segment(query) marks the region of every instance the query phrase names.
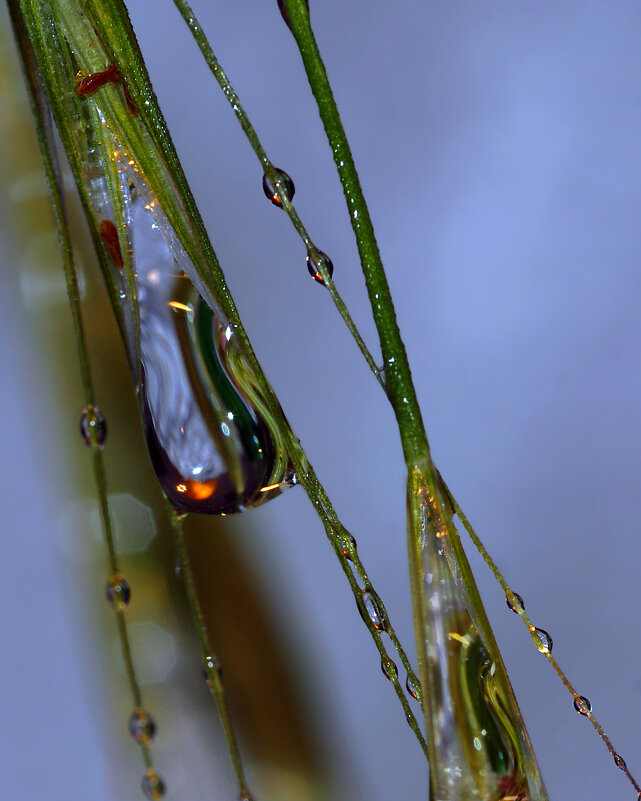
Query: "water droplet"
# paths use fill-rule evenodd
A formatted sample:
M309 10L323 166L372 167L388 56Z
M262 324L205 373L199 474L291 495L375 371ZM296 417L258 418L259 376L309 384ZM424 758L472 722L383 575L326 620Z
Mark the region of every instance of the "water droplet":
M358 607L363 620L371 622L374 628L381 631L387 631L388 626L388 622L384 612L381 600L373 590L363 590L360 595Z
M592 710L591 704L589 700L582 696L574 696L574 702L573 700L574 707L577 712L582 715L588 715Z
M306 260L309 273L316 281L324 285L324 280L317 265L309 253ZM323 262L324 265L330 278L333 276L334 269L333 264L329 257L323 252L319 250L318 253Z
M351 553L349 546L351 545L352 550L356 551L357 547L356 541L352 534L344 530L341 535L342 545L342 550L343 554L348 560L352 561Z
M513 592L508 590L506 594L506 603L509 609L516 614L520 614L525 608L524 602L521 596Z
M289 16L284 0L277 0L279 9L284 20L289 29L293 32ZM309 13L309 4L308 0L305 0L305 5Z
M253 797L249 792L248 790L241 790L239 797L239 801L253 801Z
M110 577L106 587L106 595L107 599L114 609L119 610L123 610L129 606L131 595L130 586L124 577L120 574L115 574Z
M145 710L141 708L136 708L130 717L128 725L131 736L138 742L145 744L150 743L155 736L157 728L155 721L151 715Z
M408 673L406 680L406 688L409 694L415 699L420 702L421 700L421 691L420 684L414 681Z
M543 654L547 654L551 653L553 645L552 637L543 629L532 627L531 632L532 639L538 651Z
M151 801L160 801L165 795L166 789L163 779L152 769L148 769L145 773L142 780L141 785L144 796Z
M295 193L295 186L293 181L289 175L284 171L274 166L274 170L277 176L277 181L281 194L285 196L290 203ZM267 173L264 172L262 182L263 190L267 198L276 206L282 207L281 199L278 194Z
M625 771L627 769L627 765L624 759L619 754L615 754L614 757L614 761L616 766L620 769Z
M381 662L381 669L385 677L389 679L390 681L394 681L398 676L398 669L394 661L389 658L382 657Z
M288 456L284 451L277 423L240 336L200 278L140 170L119 154L115 157L122 185L125 224L137 297L138 327L130 294L120 301L119 313L125 324L125 342L134 374L140 376L138 398L151 463L165 493L176 510L212 514L229 514L253 508L277 496L290 486L284 479L293 472ZM118 289L126 289L127 277L112 263L106 262L110 281ZM101 182L87 186L91 199L97 205L111 196ZM119 217L110 209L97 208L98 218ZM130 197L129 183L135 185L135 197Z
M217 673L222 682L223 675L222 668L216 656L210 655L205 657L202 664L204 678L208 686L211 682L210 675L210 671Z
M104 444L107 433L107 422L97 406L87 406L83 411L80 420L80 432L85 443L90 446L94 443L100 447Z

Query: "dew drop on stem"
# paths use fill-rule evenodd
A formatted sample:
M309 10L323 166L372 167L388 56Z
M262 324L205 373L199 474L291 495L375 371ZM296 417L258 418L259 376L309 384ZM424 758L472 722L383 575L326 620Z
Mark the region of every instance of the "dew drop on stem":
M366 622L370 622L375 629L379 631L387 631L388 627L388 622L383 609L382 603L376 593L372 590L362 590L358 606L361 616Z
M141 784L142 792L149 801L159 801L165 797L166 789L163 779L159 776L157 772L152 769L148 769L144 775Z
M421 700L421 689L419 684L408 674L406 680L406 688L408 693L416 700L420 702Z
M589 700L582 696L577 696L574 696L573 704L575 709L579 714L587 716L592 710L591 704Z
M391 681L394 681L398 676L398 669L394 661L389 658L383 657L381 660L381 669L385 677Z
M115 610L122 611L128 607L131 599L131 589L126 579L120 574L115 574L110 577L106 587L106 596L108 601Z
M525 605L522 597L518 594L509 590L506 594L506 603L509 609L516 614L519 614L525 609Z
M107 433L107 422L97 406L88 406L83 409L80 420L80 433L85 443L90 447L94 442L97 446L102 447L106 439Z
M309 273L318 283L325 284L325 283L316 260L308 253L306 260ZM330 278L333 278L334 267L332 261L324 252L319 250L318 254Z
M547 654L551 653L553 645L552 637L543 629L532 627L531 632L532 639L538 651L543 654Z
M263 175L262 184L265 195L275 206L282 208L282 202L277 191L277 187L290 203L295 193L295 186L291 177L284 171L278 168L274 167L274 171L277 179L276 186L274 185L266 172Z
M148 712L142 708L136 708L129 718L128 727L129 731L134 740L140 743L147 744L151 742L155 736L157 728L156 722Z

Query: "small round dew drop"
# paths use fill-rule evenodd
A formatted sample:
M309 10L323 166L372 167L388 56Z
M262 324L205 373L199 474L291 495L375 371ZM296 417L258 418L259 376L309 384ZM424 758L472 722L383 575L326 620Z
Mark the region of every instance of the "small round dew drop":
M136 708L130 717L128 724L129 731L134 740L140 743L147 744L151 742L154 738L156 733L157 727L155 720L147 711L141 708Z
M522 597L516 593L509 591L506 595L506 603L509 609L513 612L518 615L525 609L525 605Z
M382 657L381 662L381 669L385 677L391 681L394 681L398 676L398 670L397 666L394 661L389 658Z
M408 693L416 700L420 702L421 700L421 690L420 685L412 679L412 678L408 673L406 680L406 688Z
M109 579L106 586L106 598L113 608L117 610L125 610L129 605L131 597L131 589L126 579L120 574L114 574Z
M552 652L553 642L552 637L543 629L532 627L531 632L532 639L538 651L543 654L548 654Z
M318 283L325 284L324 280L321 274L317 264L310 254L308 253L306 260L309 273ZM330 278L333 276L334 268L332 261L324 252L319 250L318 253Z
M278 187L283 195L284 195L290 203L295 193L295 186L291 177L284 171L278 168L274 167L277 178ZM263 175L262 184L265 195L275 206L282 208L282 202L277 192L275 187L266 172Z
M253 801L253 796L250 794L248 790L245 789L240 791L239 797L239 801Z
M159 801L165 797L166 789L165 783L159 775L152 769L148 769L143 776L141 784L142 792L149 801Z
M585 697L576 695L574 698L573 704L576 711L580 714L586 716L592 711L592 707L590 701Z
M106 440L107 432L107 422L97 406L88 406L83 409L80 420L80 432L83 439L87 446L91 446L93 440L101 448Z

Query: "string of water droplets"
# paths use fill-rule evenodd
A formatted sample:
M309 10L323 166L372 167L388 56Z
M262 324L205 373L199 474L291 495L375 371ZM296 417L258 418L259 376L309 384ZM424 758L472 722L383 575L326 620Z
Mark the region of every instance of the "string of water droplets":
M615 766L622 771L637 793L637 797L641 799L641 787L630 771L623 757L617 752L605 731L593 713L591 702L579 693L570 681L552 653L553 641L549 633L533 624L525 610L523 598L511 589L446 484L442 482L453 508L471 539L505 594L507 607L513 612L518 615L528 629L533 642L538 651L544 655L572 697L574 710L589 720L612 756Z
M366 278L374 263L374 272L379 266L382 273L369 216L356 171L319 51L309 24L309 6L307 0L278 0L278 5L285 21L298 44L312 90L317 100L319 111L325 127L344 190ZM548 633L533 625L525 613L522 603L519 608L513 608L527 625L537 649L544 654L572 696L575 709L590 720L599 735L606 745L617 767L623 771L641 798L641 789L629 770L624 760L614 748L610 740L592 712L590 702L578 694L552 655L552 639ZM511 591L494 563L448 490L451 502L477 548L481 553L504 590L508 601L518 598ZM377 304L379 296L367 283L375 319L380 308ZM292 5L299 16L298 25L293 25L288 10L288 5ZM396 410L393 398L388 391L388 396Z
M77 273L75 267L52 130L48 105L36 80L37 70L22 19L14 5L10 4L9 8L12 25L24 59L27 87L35 118L38 142L43 160L48 191L57 228L74 331L77 347L85 404L80 420L80 434L91 451L93 472L98 496L101 521L111 573L106 585L106 598L114 612L121 651L134 707L128 722L128 729L133 739L139 744L145 769L141 782L141 790L150 801L158 801L165 796L165 782L155 770L149 746L158 730L155 720L145 708L132 656L125 615L131 600L131 588L121 572L115 544L107 491L107 485L102 451L107 432L107 424L95 401L95 392L86 344Z
M375 377L385 391L384 372L377 364L352 318L333 280L334 267L330 257L315 245L292 203L295 191L294 181L285 171L275 166L269 158L239 98L216 56L199 22L189 4L186 0L174 0L174 4L189 28L206 62L238 119L239 123L258 159L264 171L262 184L264 193L272 203L285 211L306 247L306 262L309 273L316 281L326 287L340 315Z

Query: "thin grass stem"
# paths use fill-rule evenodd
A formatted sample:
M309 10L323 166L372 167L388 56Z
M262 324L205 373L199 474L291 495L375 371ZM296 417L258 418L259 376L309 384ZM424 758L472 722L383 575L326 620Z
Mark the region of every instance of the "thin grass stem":
M189 606L199 642L203 664L207 677L207 683L215 701L224 732L230 756L239 787L241 798L250 797L241 757L230 716L220 672L219 663L211 644L206 624L198 596L190 560L184 537L183 521L186 515L177 514L166 499L166 506L176 552L180 560L181 573Z
M189 28L206 62L238 119L240 125L279 198L281 207L285 210L297 232L305 245L307 252L313 259L321 274L325 285L340 315L371 370L382 388L386 390L383 373L370 352L335 284L333 278L328 274L317 248L313 242L287 193L283 191L278 173L260 141L258 135L228 77L220 64L202 27L189 4L184 0L174 0L174 4Z

